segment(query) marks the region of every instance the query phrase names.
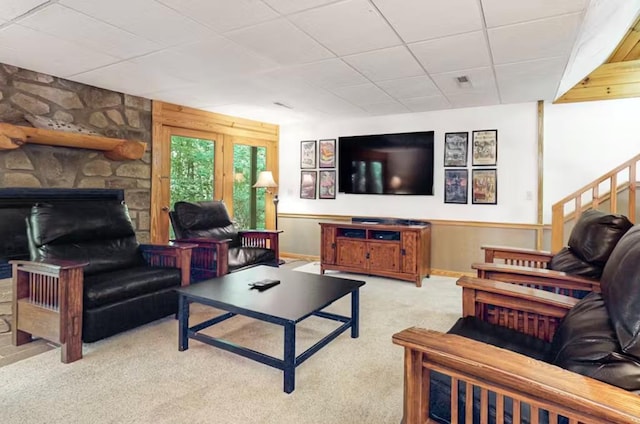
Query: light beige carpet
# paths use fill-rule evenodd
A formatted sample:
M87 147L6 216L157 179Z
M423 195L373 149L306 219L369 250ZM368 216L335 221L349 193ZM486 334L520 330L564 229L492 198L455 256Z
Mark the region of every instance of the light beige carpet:
M361 307L360 338L352 339L346 331L296 369L296 391L288 395L283 392L283 373L279 370L192 340L188 351L179 352L177 348L177 320L167 318L99 342L84 345L84 359L71 364L61 364L59 348L0 369L0 420L3 424L18 423L276 423L327 423L354 424L399 423L402 416L403 374L403 349L391 343L391 336L406 327L417 326L446 331L461 314L461 293L453 278L433 277L424 280L422 289L403 281L341 273L330 275L366 280L360 296ZM282 327L236 316L211 330L212 334L281 358L283 334ZM312 316L297 327L297 350L299 354L338 325ZM330 310L344 314L350 312L350 298L345 298L330 306ZM200 321L216 313L203 306L193 306L194 319ZM318 263L299 266L298 271L319 273Z

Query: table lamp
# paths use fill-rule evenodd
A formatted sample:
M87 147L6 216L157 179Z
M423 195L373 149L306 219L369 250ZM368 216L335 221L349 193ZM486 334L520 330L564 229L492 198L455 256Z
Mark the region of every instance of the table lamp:
M278 230L278 213L277 208L279 200L276 190L275 190L278 186L274 179L271 171L261 171L256 182L253 186L255 188L266 188L266 192L274 195L273 200L275 211L275 229Z

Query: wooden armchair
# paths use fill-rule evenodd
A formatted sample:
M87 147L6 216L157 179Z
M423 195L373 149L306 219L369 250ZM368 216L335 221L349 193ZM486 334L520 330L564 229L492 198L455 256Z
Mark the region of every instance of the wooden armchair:
M169 212L171 223L178 242L191 243L198 245L193 249L191 268L193 282L211 278L218 277L243 268L262 264L279 267L279 234L283 231L263 230L238 230L228 214L225 204L221 201L206 201L204 202L176 202L174 210Z
M412 327L394 335L393 342L404 347L404 392L404 424L435 422L489 422L489 416L499 423L507 422L520 423L640 423L640 398L628 391L521 354L462 336ZM458 283L463 289L463 314L499 326L510 328L547 342L551 341L560 321L579 300L570 297L506 283L467 277L462 277ZM451 390L447 406L431 398L437 395L437 389L431 387L434 372L444 376L456 390ZM436 415L435 409L446 410Z
M581 298L592 291L599 291L599 281L606 263L618 242L633 225L625 216L616 214L607 214L591 208L583 213L572 230L567 246L555 254L545 251L503 246L481 246L485 254L485 263L476 263L471 266L477 270L478 277L520 284Z
M600 285L598 280L572 275L565 272L533 267L518 266L505 264L487 263L474 263L471 268L476 269L478 278L490 279L510 283L557 293L577 298L581 298L592 291L600 292Z

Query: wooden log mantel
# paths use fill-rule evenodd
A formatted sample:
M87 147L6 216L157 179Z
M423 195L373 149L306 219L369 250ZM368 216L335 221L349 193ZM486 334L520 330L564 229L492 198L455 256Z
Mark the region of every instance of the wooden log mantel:
M142 158L146 148L146 143L139 141L105 137L103 136L35 128L30 127L18 126L6 123L0 123L0 150L6 150L17 149L25 143L99 150L103 151L106 158L113 160L136 160Z

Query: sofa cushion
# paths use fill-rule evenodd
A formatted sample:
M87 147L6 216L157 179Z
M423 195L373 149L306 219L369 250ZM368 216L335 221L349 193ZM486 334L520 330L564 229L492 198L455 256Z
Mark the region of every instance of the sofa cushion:
M174 204L174 209L176 218L181 227L188 230L203 230L215 227L224 227L232 224L226 208L223 202L219 201L199 202L193 202L179 201Z
M573 307L563 319L556 332L547 356L546 361L563 368L629 390L640 390L640 360L630 355L625 354L621 349L615 332L609 320L608 312L601 293L592 292Z
M562 249L552 257L548 265L549 269L560 271L573 275L586 277L587 278L598 279L601 277L603 266L584 261L574 253L568 246Z
M608 313L619 343L623 352L640 358L640 234L640 225L635 225L619 241L604 269L600 282L602 294L607 308Z
M160 291L167 288L181 286L181 274L178 268L165 268L145 266L136 267L123 269L86 276L84 280L84 308L89 309L99 307L143 295Z
M275 263L275 252L269 249L253 247L230 247L228 255L228 267L230 272L246 266L261 264Z
M504 327L488 323L472 316L468 316L459 319L447 333L454 334L489 344L528 356L538 360L542 360L546 357L550 344L536 337L532 336Z
M620 239L633 225L625 216L617 214L608 214L594 209L590 209L581 214L569 237L568 244L574 254L583 260L597 265L604 266L614 248Z
M126 205L117 202L107 201L96 201L73 204L40 204L32 207L29 219L31 228L31 241L38 247L45 245L69 244L87 241L104 240L110 240L135 236L135 232Z

